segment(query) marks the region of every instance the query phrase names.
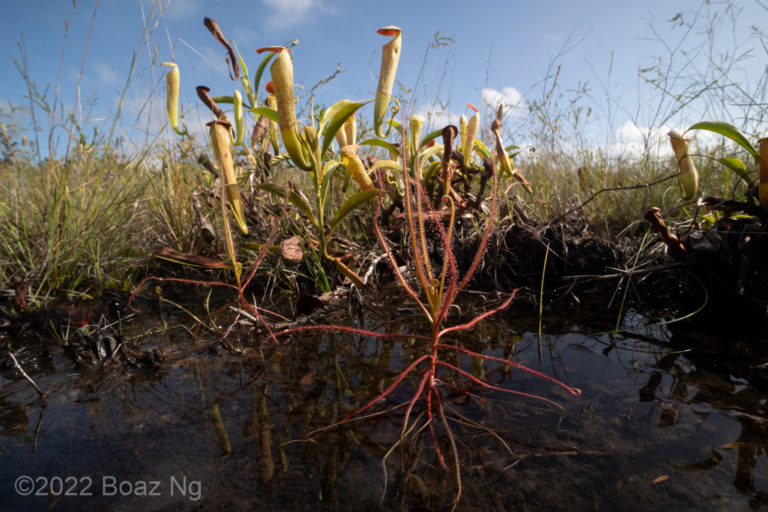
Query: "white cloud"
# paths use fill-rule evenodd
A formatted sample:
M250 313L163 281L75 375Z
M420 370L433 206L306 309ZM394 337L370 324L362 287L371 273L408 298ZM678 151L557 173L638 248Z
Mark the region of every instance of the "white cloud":
M627 121L617 130L617 135L620 142L642 142L643 136L643 130L639 127L632 121Z
M311 12L321 6L319 0L262 0L270 13L268 20L268 26L276 28L287 28L293 26L299 25L307 21Z
M416 108L415 113L423 116L425 120L424 135L428 132L425 130L432 130L444 128L446 126L452 124L458 127L459 121L459 114L454 113L438 107L426 106L423 106Z
M490 88L485 88L481 90L482 99L494 112L498 109L499 105L503 105L505 115L510 115L516 117L521 117L524 112L524 103L521 92L513 87L505 87L500 91Z
M94 80L100 85L106 86L119 84L120 80L113 66L103 63L93 63L89 65L90 70L94 73Z
M672 154L672 150L669 141L668 134L671 128L665 124L659 127L643 127L639 126L629 119L616 132L616 141L608 147L610 154L618 156L642 157L647 147L651 155L668 156Z

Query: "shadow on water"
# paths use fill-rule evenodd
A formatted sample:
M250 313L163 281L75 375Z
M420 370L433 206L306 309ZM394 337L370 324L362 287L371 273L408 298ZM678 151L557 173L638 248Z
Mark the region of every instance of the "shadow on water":
M85 373L53 340L11 339L27 370L48 396L44 407L31 385L7 364L0 374L0 499L7 510L157 510L334 510L447 509L456 491L454 479L440 468L428 434L395 449L384 465L381 459L399 438L405 409L394 407L414 395L417 378L406 382L376 410L382 412L307 439L309 433L340 420L382 391L406 365L427 350L417 340L381 341L344 333L296 336L278 345L244 333L237 350L212 354L211 341L171 331L145 338L137 349L161 349L165 362L153 369L92 368ZM545 318L541 341L537 333L538 318L516 311L505 312L455 339L468 348L499 357L509 357L582 389L582 397L574 398L543 380L457 355L453 363L497 386L546 396L564 407L496 392L462 381L476 397L445 391L460 452L464 490L460 510L693 510L768 509L768 415L768 347L764 333L719 330L701 319L619 335L593 334L616 320L582 311ZM401 303L372 301L375 313L347 321L356 326L381 331L420 332L424 328L415 312L399 308ZM635 311L623 320L628 326L653 322ZM464 303L464 314L485 305Z

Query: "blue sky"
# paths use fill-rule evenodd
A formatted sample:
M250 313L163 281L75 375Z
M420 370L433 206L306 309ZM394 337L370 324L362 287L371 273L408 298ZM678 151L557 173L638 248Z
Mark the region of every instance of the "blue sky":
M376 85L381 45L389 40L374 33L381 26L396 25L403 29L403 48L397 79L413 92L410 109L423 113L434 107L442 113L432 122L456 121L468 102L480 106L500 101L519 110L518 120L524 124L526 106L540 98L558 66L563 106L583 87L582 103L592 108L591 136L610 142L631 142L658 121L659 92L638 78L638 70L669 61L669 48L682 39L689 56L704 50L706 20L715 14L722 23L718 41L726 52L753 50L749 61L730 70L728 77L751 87L765 72L767 54L759 33L749 27L768 21L768 11L761 0L744 0L733 3L740 9L735 34L727 17L734 11L717 2L702 10L699 1L680 0L612 1L468 1L254 0L249 1L167 0L85 1L59 1L9 2L0 23L0 37L6 53L0 57L3 85L0 91L0 118L7 123L30 124L26 84L11 59L21 61L20 46L23 40L30 76L41 92L47 89L48 102L58 97L58 116L72 112L88 134L96 124L102 133L108 133L135 55L134 67L117 131L126 135L138 146L170 133L159 133L164 121L164 68L158 63L172 59L181 67L182 102L189 126L197 131L210 116L199 108L194 86L207 84L217 96L231 94L236 84L228 79L223 49L202 25L204 15L216 19L227 38L234 41L252 71L260 63L255 49L299 39L294 55L296 82L308 89L340 67L346 70L316 92L316 102L326 105L340 99L372 98ZM662 120L678 129L703 118L709 111L695 103ZM52 121L38 110L36 119L44 129L39 138L46 141ZM437 33L447 45L427 51ZM75 104L77 84L84 57L86 62L80 84L79 105ZM705 69L707 56L704 51L695 63ZM690 79L671 84L683 91ZM64 130L54 129L56 140L66 137ZM669 22L677 13L683 13L682 22ZM84 55L92 19L94 28ZM523 127L510 131L526 137ZM685 38L688 23L694 26Z

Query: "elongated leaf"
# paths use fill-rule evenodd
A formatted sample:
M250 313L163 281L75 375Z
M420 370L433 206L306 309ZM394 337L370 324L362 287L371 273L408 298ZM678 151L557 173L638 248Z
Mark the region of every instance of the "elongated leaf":
M433 177L440 169L443 164L439 161L434 161L436 162L431 162L429 166L428 166L423 174L422 179L423 183L428 183Z
M514 145L509 145L505 147L505 150L510 158L514 158L518 156L520 154L526 151L527 148L518 146L513 144Z
M372 173L376 170L380 168L384 168L389 169L402 173L403 169L402 165L396 161L390 160L378 160L369 170L369 172Z
M357 102L350 100L345 99L338 101L326 109L324 111L318 122L318 126L317 128L319 133L323 133L323 131L328 123L341 111L346 107Z
M269 52L262 60L255 73L254 78L251 82L253 87L254 92L258 97L258 91L261 79L264 72L271 59L277 55L276 53Z
M167 247L152 255L153 257L176 263L199 267L218 269L229 269L233 268L222 260L179 251L172 248Z
M317 222L313 212L309 204L297 193L282 186L270 183L262 183L255 186L256 190L262 190L281 198L286 199L309 218L313 225L317 226Z
M373 139L368 139L364 141L360 142L360 145L373 146L382 148L387 150L393 152L399 156L400 152L399 148L388 142L380 139L372 138Z
M733 157L728 157L724 158L717 159L717 161L731 170L738 174L741 178L748 186L753 180L750 176L749 171L747 167L740 158Z
M384 124L389 124L393 128L399 132L403 129L401 125L398 121L394 120L389 120L384 122L386 123Z
M714 132L724 136L734 141L747 151L759 162L759 155L757 149L752 145L744 134L736 127L728 123L716 121L703 121L695 124L688 128L688 131L696 129L701 129Z
M246 63L237 49L235 44L235 50L240 68L241 73L240 77L243 88L247 96L252 107L258 106L258 101L257 96L251 85L250 77Z
M234 104L234 96L215 96L210 99L218 104ZM247 109L251 109L252 107L243 101L243 106Z
M249 243L241 243L240 246L242 248L247 249L258 252L264 247L264 243L247 242ZM267 251L273 254L277 254L279 249L277 245L267 245Z
M479 152L482 156L489 159L494 159L490 151L484 143L480 139L475 139L474 146L475 150Z
M441 156L445 147L441 144L434 144L434 145L421 151L420 158L423 164L430 158L437 155Z
M277 111L274 109L266 107L256 107L249 110L253 114L266 117L268 119L277 123L278 119Z
M376 197L379 192L375 189L366 189L358 192L346 200L337 211L329 227L326 237L329 237L337 225L353 210L364 203Z
M718 466L723 459L723 457L719 452L714 449L711 449L711 453L708 458L696 463L684 466L672 465L677 471L684 472L709 471Z
M432 132L431 132L424 137L421 142L422 147L429 142L433 140L442 135L443 129L439 129Z
M330 181L332 177L334 172L338 167L341 163L337 160L331 160L324 166L323 171L323 178L320 191L322 204L325 204L326 197L330 187Z
M328 259L332 259L336 265L338 270L344 275L350 279L358 288L364 288L365 286L362 280L355 272L350 269L343 263L339 260L331 257Z
M325 154L334 139L335 135L350 115L357 111L361 107L373 100L369 100L362 102L356 102L348 100L341 100L327 109L320 121L318 126L323 141L321 154Z

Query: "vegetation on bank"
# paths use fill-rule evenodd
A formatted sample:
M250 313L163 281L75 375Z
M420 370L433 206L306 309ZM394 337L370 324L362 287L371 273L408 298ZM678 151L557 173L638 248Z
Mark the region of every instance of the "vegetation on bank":
M217 277L233 283L262 250L267 252L261 267L280 288L295 289L297 280L314 291L328 291L344 281L358 283L381 250L370 229L379 189L382 212L391 236L405 236L396 223L403 221L403 191L396 179L403 169L417 177L436 210L445 195L480 228L495 215L499 225L521 213L537 225L572 221L603 234L641 235L648 229L642 215L655 205L672 226L711 225L723 212L705 212L698 202L701 195L741 200L756 190L757 167L745 151L715 139L690 147L698 168L698 194L682 198L677 178L679 158L655 145L653 130L648 131L642 152L623 153L587 142L591 111L583 106L588 90L565 91L558 81L557 61L541 86L541 98L529 101L527 117L521 118L496 105L487 105L448 132L421 133L419 116L399 109L398 92L393 90L400 47L398 31L390 26L380 32L392 40L383 46L380 88L372 102L344 100L324 108L310 103L301 110L309 115L297 120L294 107L291 53L302 49L271 47L249 72L244 59L211 19L205 25L227 49L236 92L197 90L212 112L211 119L232 125L231 165L224 163L206 135L194 137L179 112L178 91L184 85L183 70L168 62L166 94L170 127L178 134L129 151L112 134L87 136L72 118L63 122L70 136L65 155L44 160L9 117L3 126L0 197L0 289L26 289L32 306L60 293L96 294L106 289L132 290L141 278L156 271L158 262L170 259L231 273ZM714 106L726 99L752 100L740 128L760 126L764 109L757 108L760 84L752 91L709 83L694 90L693 80L670 54L659 65L656 79L647 69L640 72L646 81L660 91L677 84L683 93L664 92L657 99L657 126L664 126L693 98L704 98ZM488 189L487 158L500 169L498 211L490 212L482 196ZM32 85L29 91L40 117L58 118L44 95ZM300 264L284 256L285 240L298 241ZM503 150L496 150L495 119L501 132ZM192 265L165 272L200 273ZM455 141L455 155L441 151ZM712 73L728 70L721 61ZM757 147L757 135L746 137ZM385 182L375 185L380 171Z

